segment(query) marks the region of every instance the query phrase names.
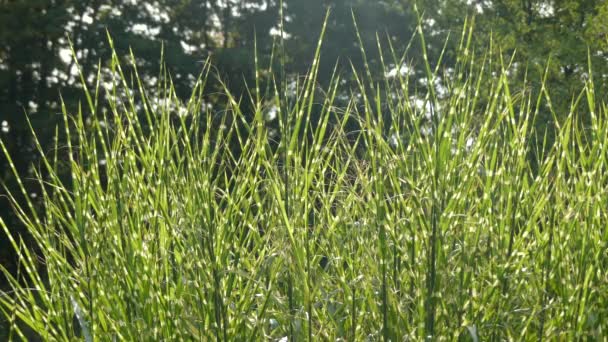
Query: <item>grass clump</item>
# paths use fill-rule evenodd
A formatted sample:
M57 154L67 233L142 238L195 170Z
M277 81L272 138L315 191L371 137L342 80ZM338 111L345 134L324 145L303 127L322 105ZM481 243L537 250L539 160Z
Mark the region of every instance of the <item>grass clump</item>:
M599 339L606 334L608 318L607 226L608 182L607 157L608 123L605 103L597 103L592 77L572 102L571 111L556 125L554 145L543 146L543 132L536 132L534 122L540 110L550 110L551 89L513 91L508 64L476 56L469 48L470 35L463 35L457 64L446 78L441 60L431 65L425 55L420 62L429 87L416 87L407 75L387 75L380 83L355 70L357 88L344 106L338 106L341 78L337 73L321 97L316 82L320 45L309 73L295 84L295 96L276 84L272 95L262 98L258 83L247 98L236 98L225 88L226 109L218 116L205 104L205 85L213 70L207 62L186 104L179 101L166 74L152 96L137 79L125 76L116 55L112 59L110 78L100 75L96 88L86 92L87 108L71 114L64 108L66 155L44 153L39 178L43 191L44 214L38 214L32 203L12 203L36 244L26 247L1 220L0 224L21 258L19 274L4 273L12 289L0 295L0 309L9 327L9 340L35 336L47 340L256 340L271 339L352 340L451 339ZM268 121L268 102L278 107L277 123ZM243 101L251 101L252 113L243 113ZM391 55L398 67L405 59ZM71 177L60 177L66 169Z

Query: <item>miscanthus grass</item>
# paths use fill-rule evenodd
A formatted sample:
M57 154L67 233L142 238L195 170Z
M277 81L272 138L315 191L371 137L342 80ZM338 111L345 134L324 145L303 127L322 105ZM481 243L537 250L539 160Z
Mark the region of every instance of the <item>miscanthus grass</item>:
M12 288L0 294L0 309L11 341L36 337L46 340L343 340L552 340L603 339L608 333L608 225L607 106L596 97L592 74L581 93L574 95L569 113L553 113L550 88L533 89L512 82L509 62L478 55L470 48L470 34L465 30L459 49L457 66L449 70L423 56L398 57L390 45L386 57L397 70L412 58L426 78L425 86L416 85L408 74L397 72L375 81L368 70L355 70L355 87L346 101L339 73L322 92L317 88L320 44L308 74L294 82L293 95L280 82L271 82L265 97L258 81L247 97L235 98L226 87L222 93L226 106L220 114L205 105L205 82L216 75L207 62L187 102L180 102L164 69L156 89L147 89L138 79L134 63L126 69L114 55L109 73L99 74L95 87L86 91L86 101L78 112L62 111L66 123L59 128L66 139L49 153L38 146L43 158L39 169L44 211L41 215L31 203L12 202L35 244L27 247L1 220L0 225L19 256L19 272L13 275L2 269ZM552 146L535 124L541 110L549 111L556 120ZM425 46L421 31L416 39Z

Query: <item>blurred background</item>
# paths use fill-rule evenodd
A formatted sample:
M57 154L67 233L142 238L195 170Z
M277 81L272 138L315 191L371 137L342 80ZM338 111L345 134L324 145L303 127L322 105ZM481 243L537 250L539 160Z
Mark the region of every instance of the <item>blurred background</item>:
M363 70L361 46L366 50L372 78L394 77L399 73L408 73L414 84L425 77L415 72L422 62L420 41L414 40L405 59L408 66L397 69L392 58L381 64L378 44L388 57L390 44L399 58L405 50L420 21L424 31L431 62L435 61L449 38L442 66L448 70L453 63L465 20L474 21L474 43L476 51L508 60L514 55L512 73L514 80L527 78L534 93L545 70L554 107L559 114L564 116L574 93L581 90L592 69L598 94L603 94L608 78L608 2L601 0L427 0L423 1L403 0L284 0L284 49L279 49L280 23L280 2L272 0L0 0L0 135L17 171L24 179L28 195L34 202L41 197L38 185L32 178L39 159L26 118L30 120L44 151L53 153L54 139L61 139L56 130L62 124L61 99L72 114L85 101L77 68L70 49L71 41L86 83L93 89L99 65L103 73L107 72L111 55L107 34L112 36L118 55L127 63L130 48L136 57L140 75L148 87L154 88L159 78L161 50L179 96L187 99L205 60L210 59L231 91L238 96L246 96L248 87L254 85L254 57L257 49L260 67L268 68L273 50L275 54L274 64L280 63L279 52L284 51L285 80L289 83L309 69L327 10L331 9L323 47L319 84L328 84L335 66L344 78L343 95L352 95L352 69ZM0 153L0 215L12 232L20 233L21 227L6 197L6 192L19 193L16 181L4 153ZM15 271L15 257L3 232L0 236L0 264ZM215 95L221 84L211 82L207 87L207 105L221 114L224 98ZM536 125L552 127L554 118L548 114ZM362 38L358 40L353 20L353 13ZM589 69L588 56L594 66Z

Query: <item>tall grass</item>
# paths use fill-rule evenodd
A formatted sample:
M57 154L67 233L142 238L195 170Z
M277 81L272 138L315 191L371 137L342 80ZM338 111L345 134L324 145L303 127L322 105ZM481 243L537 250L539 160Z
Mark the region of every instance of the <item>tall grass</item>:
M592 76L573 100L569 113L552 113L556 119L555 144L543 147L544 132L536 132L534 122L540 110L551 110L551 90L544 86L536 93L520 83L514 92L508 62L479 56L470 47L471 31L463 31L456 64L448 78L441 61L429 61L426 52L417 61L428 87L417 86L409 76L398 73L379 82L367 71L355 70L357 88L344 106L336 101L344 91L338 72L324 91L319 91L316 79L322 50L320 44L308 75L296 84L295 95L289 97L283 83L273 84L270 96L262 97L258 81L247 98L237 98L224 87L225 109L218 115L205 104L205 85L214 74L212 65L206 63L187 103L180 102L164 69L154 93L145 88L136 76L135 58L126 73L114 54L109 77L100 73L95 87L86 91L87 103L78 112L63 111L66 146L55 146L51 155L38 146L43 158L38 177L43 190L44 215L39 215L32 204L12 203L36 244L26 247L1 220L0 224L19 256L20 271L13 275L2 269L12 288L0 296L0 306L12 341L34 336L47 340L258 340L288 338L292 340L349 340L456 339L489 340L600 339L607 334L608 310L607 234L608 176L607 162L608 121L605 103L597 101ZM398 68L411 56L397 56L391 45L388 59ZM269 103L279 107L278 125L267 118ZM272 127L280 127L279 142L273 142ZM253 113L243 113L243 101L250 101ZM67 181L60 176L67 169L70 175ZM420 31L417 38L424 47L424 37Z

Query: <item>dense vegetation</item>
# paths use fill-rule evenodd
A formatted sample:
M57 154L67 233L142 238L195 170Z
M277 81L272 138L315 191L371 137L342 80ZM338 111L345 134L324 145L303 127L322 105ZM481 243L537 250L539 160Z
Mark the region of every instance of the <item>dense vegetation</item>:
M279 0L158 0L152 1L78 0L1 0L0 5L0 136L13 157L14 165L25 179L28 195L41 197L37 182L29 181L33 171L31 165L39 162L24 114L28 113L43 149L50 150L56 137L54 127L61 122L59 93L70 112L77 110L79 102L84 101L81 84L73 62L69 55L68 35L73 43L89 87L93 87L98 63L107 69L112 56L105 39L107 29L116 40L116 52L122 60L128 59L130 47L136 52L142 81L153 86L159 70L159 51L164 44L166 66L171 72L177 96L183 101L187 100L203 61L210 57L231 91L238 96L246 94L243 79L250 84L254 81L253 66L254 36L259 58L267 63L276 37L281 7ZM475 40L479 46L487 46L492 34L497 59L500 54L509 56L518 51L511 70L521 85L527 73L530 87L538 94L545 64L551 55L553 60L546 81L552 90L554 106L559 114L567 112L571 95L582 88L587 67L587 46L594 64L596 91L605 92L607 66L608 2L600 0L425 0L417 3L425 18L422 24L427 32L428 56L435 62L449 32L460 32L465 17L476 15ZM395 0L374 1L364 0L288 0L283 3L286 33L285 65L287 75L292 78L307 71L326 9L332 7L332 16L327 25L324 55L329 63L323 64L318 80L326 87L337 59L344 80L356 83L350 73L350 61L358 70L363 68L352 24L351 9L356 13L362 44L370 51L376 50L376 34L389 37L400 55L417 24L413 1ZM18 187L5 157L0 156L0 181L14 192ZM4 196L0 196L0 214L16 233L21 227ZM377 54L371 52L368 61L373 76L379 78L384 72ZM0 241L0 263L12 266L14 258ZM217 113L226 106L221 97L207 99ZM546 110L537 125L554 126L552 118ZM209 80L207 93L221 91L222 85ZM422 54L421 46L415 43L410 50L414 57ZM444 55L445 66L453 66L454 56ZM411 76L413 84L424 79L424 73Z
M31 199L22 204L13 196L11 202L34 242L28 247L0 220L20 260L16 274L3 270L12 288L0 296L0 310L9 324L9 340L36 335L44 339L127 340L191 339L242 340L280 339L297 340L388 340L436 338L484 340L521 339L599 339L606 335L608 317L607 192L608 113L597 89L590 56L586 79L565 108L553 107L549 63L540 79L519 80L512 60L474 49L473 30L465 30L454 46L429 59L421 22L414 38L421 50L399 54L379 38L379 64L401 70L406 61L414 70L374 77L366 58L372 51L360 50L364 68L351 70L355 88L347 88L340 72L329 73L326 85L319 86L322 46L318 44L306 75L289 84L283 71L253 59L255 77L242 94L235 95L207 59L187 101L181 100L165 67L153 87L139 79L134 56L128 67L113 53L107 74L99 72L89 88L83 72L86 100L77 111L62 107L66 145L56 144L50 153L36 142L42 164L35 171L45 211L40 215ZM548 130L539 130L536 122L544 110L557 122L549 145ZM25 200L28 193L3 141L1 146ZM225 110L219 115L208 105L210 97L223 99ZM211 95L204 87L218 83L222 88ZM275 75L271 82L263 82L263 75Z

